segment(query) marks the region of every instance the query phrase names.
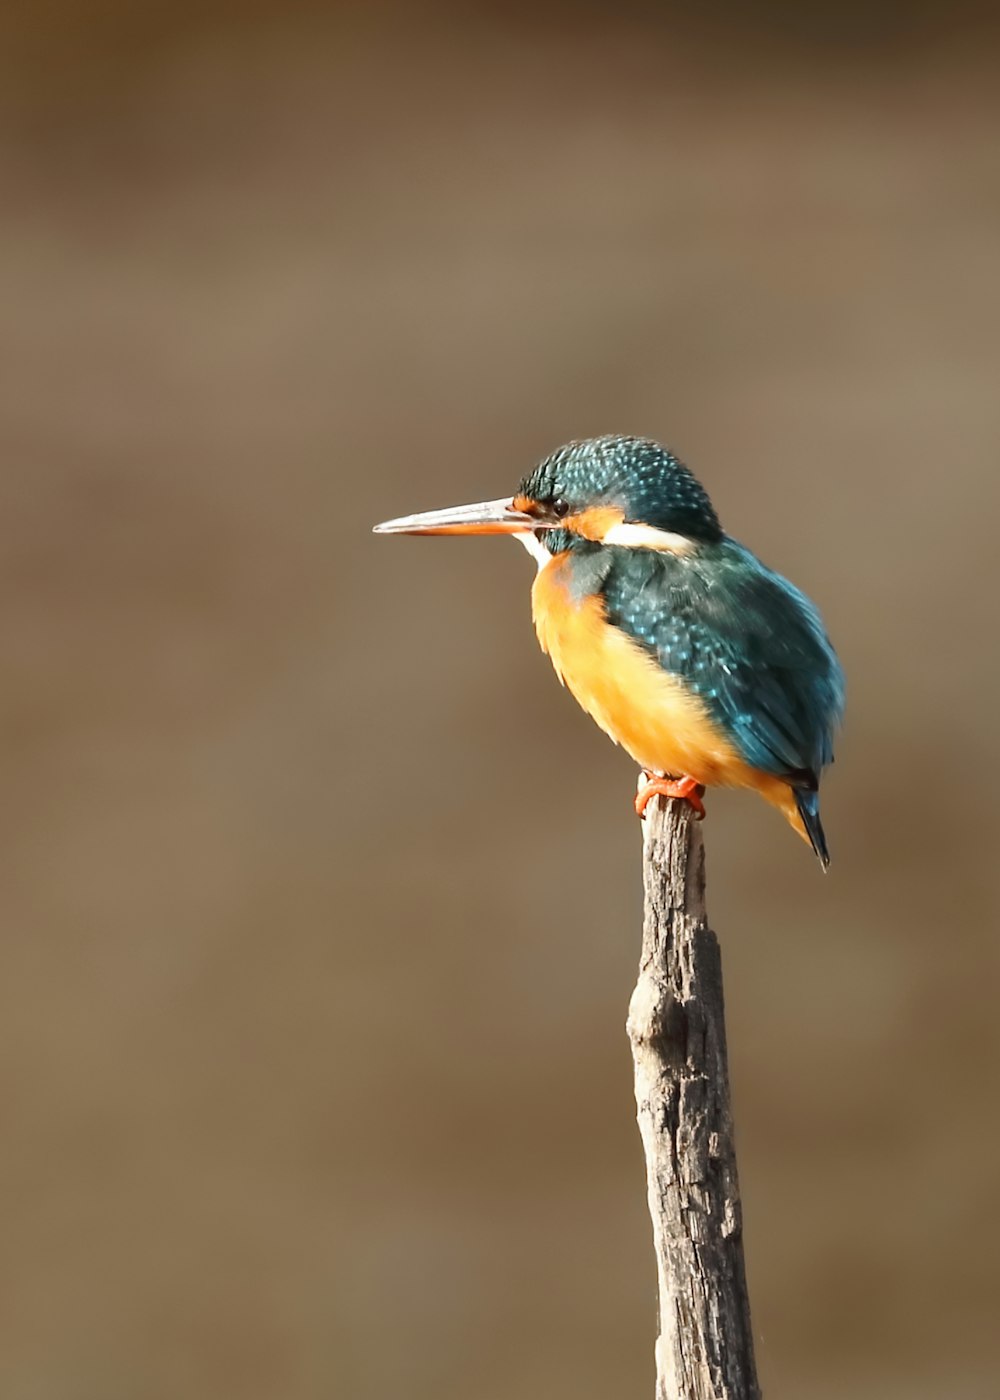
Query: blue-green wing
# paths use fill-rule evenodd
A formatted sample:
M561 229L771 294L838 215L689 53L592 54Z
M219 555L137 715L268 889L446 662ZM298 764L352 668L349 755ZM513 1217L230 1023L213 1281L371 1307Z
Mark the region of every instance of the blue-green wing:
M833 760L833 734L843 712L844 683L842 670L813 604L786 580L764 566L746 548L728 539L688 555L675 556L651 551L617 549L602 589L609 619L650 652L665 670L682 678L697 693L752 767L784 778L797 787L814 788L822 769Z

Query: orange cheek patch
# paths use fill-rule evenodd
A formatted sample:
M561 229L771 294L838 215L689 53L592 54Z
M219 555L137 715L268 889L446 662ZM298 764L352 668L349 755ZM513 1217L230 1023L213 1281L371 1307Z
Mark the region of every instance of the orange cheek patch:
M621 509L609 506L591 507L577 514L566 517L562 523L563 527L591 541L601 542L612 528L623 523L625 514Z

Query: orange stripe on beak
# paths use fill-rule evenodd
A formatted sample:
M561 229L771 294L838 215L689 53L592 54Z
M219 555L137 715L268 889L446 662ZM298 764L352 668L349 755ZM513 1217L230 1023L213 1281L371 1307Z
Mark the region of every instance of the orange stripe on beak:
M444 535L461 534L471 535L512 534L537 528L538 522L524 511L518 510L510 500L501 500L454 507L402 517L376 525L372 533L381 534Z

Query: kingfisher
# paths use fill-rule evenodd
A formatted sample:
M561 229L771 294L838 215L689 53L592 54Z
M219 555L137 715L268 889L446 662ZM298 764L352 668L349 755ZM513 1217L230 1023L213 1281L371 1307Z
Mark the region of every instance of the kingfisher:
M560 680L605 733L637 762L642 774L634 806L641 817L654 794L687 801L702 818L704 789L714 786L754 789L779 810L828 869L830 858L819 810L819 777L833 759L833 739L844 709L844 676L817 609L801 591L724 532L706 490L673 452L649 438L611 435L568 443L548 456L523 478L513 497L402 517L375 526L378 534L507 534L520 541L537 563L531 603L536 633Z

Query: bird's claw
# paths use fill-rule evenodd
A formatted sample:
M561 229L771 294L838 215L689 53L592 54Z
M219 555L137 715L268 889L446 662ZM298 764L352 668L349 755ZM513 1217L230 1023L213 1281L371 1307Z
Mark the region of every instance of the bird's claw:
M642 777L645 781L637 793L634 804L637 815L643 818L647 806L652 797L658 794L680 800L686 800L693 809L697 820L703 820L705 816L705 808L703 803L704 787L691 777L686 776L678 779L654 775L643 769Z

